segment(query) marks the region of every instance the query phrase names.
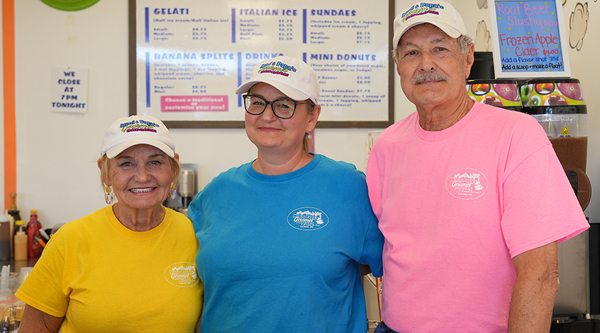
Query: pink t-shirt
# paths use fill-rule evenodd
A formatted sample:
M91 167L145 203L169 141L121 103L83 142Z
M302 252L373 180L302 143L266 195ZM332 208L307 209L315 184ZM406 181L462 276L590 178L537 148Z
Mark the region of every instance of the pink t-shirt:
M512 290L516 277L512 258L526 251L557 241L562 241L574 236L589 227L581 208L551 145L544 131L534 118L525 114L475 103L469 113L455 125L442 131L425 131L420 127L416 113L386 129L377 139L369 158L367 180L371 202L385 240L383 259L384 269L382 318L389 327L400 332L506 332Z

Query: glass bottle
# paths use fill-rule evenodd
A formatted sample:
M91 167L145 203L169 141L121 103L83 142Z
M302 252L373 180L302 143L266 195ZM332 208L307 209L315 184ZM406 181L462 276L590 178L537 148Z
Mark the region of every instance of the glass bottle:
M24 224L23 220L19 220L15 222L16 228L16 232L14 236L14 260L27 260L28 256L28 239L25 231Z
M31 210L30 220L27 227L27 233L28 255L30 258L39 256L41 252L41 246L37 243L36 237L41 238L39 230L41 227L37 219L37 210Z

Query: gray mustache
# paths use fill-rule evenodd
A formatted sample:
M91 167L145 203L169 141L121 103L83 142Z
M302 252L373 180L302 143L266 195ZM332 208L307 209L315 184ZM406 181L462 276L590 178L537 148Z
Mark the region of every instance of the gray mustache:
M417 84L427 81L447 81L447 77L448 76L443 73L439 72L428 72L424 73L421 73L416 75L414 79L414 83Z

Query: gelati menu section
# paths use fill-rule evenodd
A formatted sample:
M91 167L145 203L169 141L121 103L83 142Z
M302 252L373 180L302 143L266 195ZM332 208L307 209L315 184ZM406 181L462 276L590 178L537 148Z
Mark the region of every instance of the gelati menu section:
M389 2L381 0L370 1L354 0L331 2L307 0L302 2L285 0L273 1L219 1L179 0L166 2L159 0L133 0L135 4L136 102L137 114L147 114L166 121L244 121L244 111L240 96L235 94L236 88L251 76L253 67L260 61L282 55L303 59L317 72L321 89L320 102L322 108L320 121L343 122L393 122L389 117L389 30Z

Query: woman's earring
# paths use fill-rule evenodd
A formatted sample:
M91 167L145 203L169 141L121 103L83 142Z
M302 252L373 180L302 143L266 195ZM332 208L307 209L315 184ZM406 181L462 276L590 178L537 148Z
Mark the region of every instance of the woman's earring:
M171 182L170 193L169 198L171 199L175 199L176 194L175 183L173 182Z
M106 186L105 189L105 200L106 204L110 205L111 204L114 202L114 193L112 189L112 186Z

